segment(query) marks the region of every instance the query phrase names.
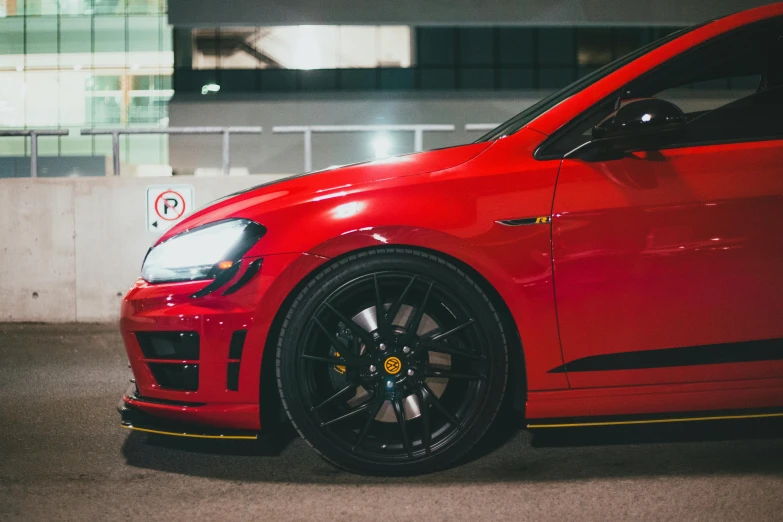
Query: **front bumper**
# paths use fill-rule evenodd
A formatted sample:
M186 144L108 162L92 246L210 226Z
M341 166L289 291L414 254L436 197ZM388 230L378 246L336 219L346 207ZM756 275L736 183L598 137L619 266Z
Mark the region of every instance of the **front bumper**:
M194 420L204 411L199 412L200 406L179 405L148 401L138 395L138 391L133 384L125 393L118 406L118 411L121 417L121 426L127 429L155 434L196 438L236 440L255 440L258 436L257 431L211 428L202 424L193 424ZM158 415L151 414L145 411L145 406L157 409ZM184 417L186 421L178 421L176 417ZM176 415L176 411L184 412L184 415Z
M120 328L137 389L123 396L120 412L129 426L161 431L155 423L172 423L188 427L201 426L200 430L208 434L216 428L222 435L231 430L256 433L261 429L261 401L278 399L261 397L261 369L266 339L275 316L286 298L300 280L323 262L325 258L303 254L265 255L260 270L237 291L224 295L224 287L205 296L197 294L212 281L152 284L139 280L127 294L122 304ZM245 259L242 268L224 286L229 288L242 278L254 259Z

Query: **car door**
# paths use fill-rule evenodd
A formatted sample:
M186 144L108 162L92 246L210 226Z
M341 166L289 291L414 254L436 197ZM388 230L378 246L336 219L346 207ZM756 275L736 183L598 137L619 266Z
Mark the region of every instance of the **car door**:
M572 388L753 379L783 376L783 62L781 22L777 19L741 29L687 52L633 82L576 121L552 142L567 149L585 141L591 127L622 99L657 96L681 105L688 118L685 134L662 150L632 153L615 160L591 162L566 157L562 162L553 204L552 237L556 302L564 364L551 372L566 372Z

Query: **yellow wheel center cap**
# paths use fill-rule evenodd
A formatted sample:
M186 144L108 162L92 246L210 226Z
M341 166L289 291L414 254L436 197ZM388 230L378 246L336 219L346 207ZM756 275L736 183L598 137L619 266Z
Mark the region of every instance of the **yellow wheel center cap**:
M395 375L399 373L402 368L402 364L400 359L392 356L386 359L384 363L384 368L387 373L391 375Z

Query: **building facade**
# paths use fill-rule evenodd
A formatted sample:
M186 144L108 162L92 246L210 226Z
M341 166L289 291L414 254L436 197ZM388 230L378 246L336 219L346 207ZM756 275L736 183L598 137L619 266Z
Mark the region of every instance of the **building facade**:
M0 0L0 128L112 128L245 125L264 126L263 136L234 136L231 142L232 173L296 173L308 166L317 169L416 149L412 132L321 134L313 137L307 164L302 135L273 133L274 126L429 124L454 124L455 131L424 134L423 148L441 147L474 140L480 135L466 130L464 125L499 123L551 92L625 54L682 27L765 2L722 0L686 2L629 0L622 3L588 0L534 0L528 2L453 0L378 2L291 0L286 2L175 0ZM121 137L121 170L124 175L177 174L215 175L221 170L221 141L215 136L134 135ZM112 147L108 136L79 136L74 131L69 136L40 138L40 155L57 158L42 175L106 174ZM29 140L0 137L0 175L28 175L28 171L11 165L30 154ZM731 90L739 86L727 82L699 87L699 93Z
M0 0L0 129L43 128L69 129L168 125L168 104L172 94L173 52L166 0ZM69 157L71 166L78 165L78 158L111 155L110 138L72 135L66 137L40 137L39 153L43 156ZM164 136L131 136L122 139L123 162L139 164L164 164L168 162L168 139ZM30 142L20 138L0 138L0 157L22 157L29 154Z

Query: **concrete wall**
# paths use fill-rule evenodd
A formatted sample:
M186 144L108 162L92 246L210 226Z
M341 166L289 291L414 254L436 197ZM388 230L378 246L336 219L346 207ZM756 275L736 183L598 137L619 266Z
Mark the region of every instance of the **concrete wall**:
M547 93L514 91L509 93L498 92L418 93L332 93L321 95L294 94L262 97L232 98L176 95L170 104L170 126L208 125L260 125L265 129L262 136L238 136L231 138L232 167L245 167L252 173L283 172L301 172L303 168L303 137L299 135L273 135L272 127L278 125L415 124L455 124L456 132L424 134L424 150L472 142L483 134L463 131L465 123L498 123L506 120L537 101ZM313 168L318 169L374 158L373 136L366 134L319 134L313 136ZM220 167L220 137L170 136L170 162L176 170L188 172L197 167ZM390 134L393 154L412 152L414 148L413 132Z
M372 0L290 0L283 2L248 0L169 0L169 21L176 26L256 25L341 24L366 25L391 24L419 25L452 24L476 25L481 24L526 24L530 25L627 23L668 24L694 23L772 2L762 0L553 0L409 0L384 1Z
M0 321L90 322L117 320L122 297L138 276L144 255L157 236L146 231L146 190L149 185L188 184L194 187L197 207L236 191L281 177L277 175L229 178L199 178L185 177L150 179L116 178L0 179Z

